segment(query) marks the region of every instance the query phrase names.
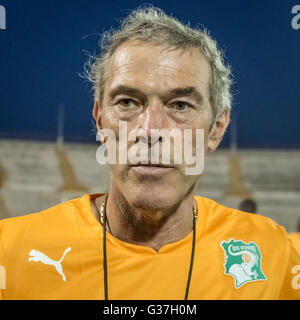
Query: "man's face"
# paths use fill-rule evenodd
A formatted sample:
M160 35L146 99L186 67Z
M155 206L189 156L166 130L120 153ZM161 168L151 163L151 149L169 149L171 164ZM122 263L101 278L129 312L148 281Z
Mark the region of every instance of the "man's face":
M118 144L119 138L119 120L126 121L128 133L134 129L142 129L146 130L150 145L151 129L179 129L182 133L186 129L203 129L204 133L205 148L207 150L209 130L212 123L212 108L210 104L210 91L209 84L211 76L211 67L199 50L195 49L185 50L171 50L164 47L139 41L127 41L116 50L111 59L107 72L107 78L104 89L101 106L95 103L94 115L96 119L98 128L109 128L114 130ZM120 164L110 165L111 171L111 188L117 188L125 197L130 204L139 207L153 209L171 208L187 195L197 182L199 175L185 175L186 163L173 165L171 153L171 165L167 167L135 166L128 164ZM132 145L136 142L128 142L128 150ZM171 140L171 150L173 150L173 140Z

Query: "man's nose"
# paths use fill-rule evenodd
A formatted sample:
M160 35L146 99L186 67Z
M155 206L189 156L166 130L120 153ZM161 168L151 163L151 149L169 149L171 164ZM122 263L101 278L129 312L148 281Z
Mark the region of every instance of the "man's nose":
M160 103L155 103L155 102L148 105L143 113L140 117L139 122L140 120L139 127L145 130L148 137L148 141L150 144L151 140L151 135L154 139L156 133L151 130L157 129L159 130L168 128L168 121L167 117L165 113L164 106Z

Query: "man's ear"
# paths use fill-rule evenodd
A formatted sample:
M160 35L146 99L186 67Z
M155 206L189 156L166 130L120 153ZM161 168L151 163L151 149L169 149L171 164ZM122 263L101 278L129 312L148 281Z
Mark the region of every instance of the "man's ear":
M100 106L98 100L95 99L94 102L93 113L92 111L93 117L96 123L97 130L98 132L101 128L101 117Z
M209 134L208 139L207 148L209 152L216 150L222 139L230 122L230 111L226 110L219 116L217 118L214 122Z

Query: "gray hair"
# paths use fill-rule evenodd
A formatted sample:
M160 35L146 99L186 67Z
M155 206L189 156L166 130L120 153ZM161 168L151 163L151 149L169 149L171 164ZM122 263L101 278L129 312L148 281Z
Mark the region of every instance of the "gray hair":
M107 71L110 59L118 47L127 40L135 40L146 41L176 49L181 49L198 48L204 55L210 64L212 72L210 84L210 96L213 113L215 119L224 112L229 112L231 108L232 97L230 88L232 83L230 67L224 64L223 55L222 51L218 48L216 42L212 39L207 30L194 29L184 25L175 18L167 15L160 9L152 6L138 8L130 13L122 22L119 30L114 30L103 32L101 40L101 55L97 57L91 57L85 66L84 76L93 83L94 93L94 98L100 102L102 101L105 82L107 78Z

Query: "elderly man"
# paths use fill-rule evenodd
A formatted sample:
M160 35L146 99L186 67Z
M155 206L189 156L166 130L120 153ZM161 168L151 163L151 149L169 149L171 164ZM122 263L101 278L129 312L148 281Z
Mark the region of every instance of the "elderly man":
M156 163L140 161L134 163L117 161L110 163L111 175L109 192L105 194L93 194L61 204L40 213L4 220L0 224L0 264L6 268L6 288L0 291L3 299L215 299L300 299L299 267L300 259L284 228L265 217L246 213L225 207L212 200L195 195L196 184L201 173L187 174L186 169L192 165L186 161L174 162L178 147L172 154L169 165L160 160ZM165 140L159 136L151 135L154 129L176 130L184 135L189 129L195 141L197 129L203 133L203 154L216 150L229 124L231 102L230 87L230 69L224 65L221 53L214 42L206 32L193 29L164 14L161 10L150 7L136 10L127 17L119 30L104 34L102 55L94 60L87 75L94 84L95 96L93 114L98 131L106 129L115 134L116 150L121 151L120 141L125 138L119 131L120 122L126 123L128 132L138 129L145 134L128 141L128 146L119 153L119 158L133 146L142 142L150 151L155 146L162 146ZM108 138L101 135L103 146ZM197 151L193 145L193 155ZM170 142L173 147L175 139Z

